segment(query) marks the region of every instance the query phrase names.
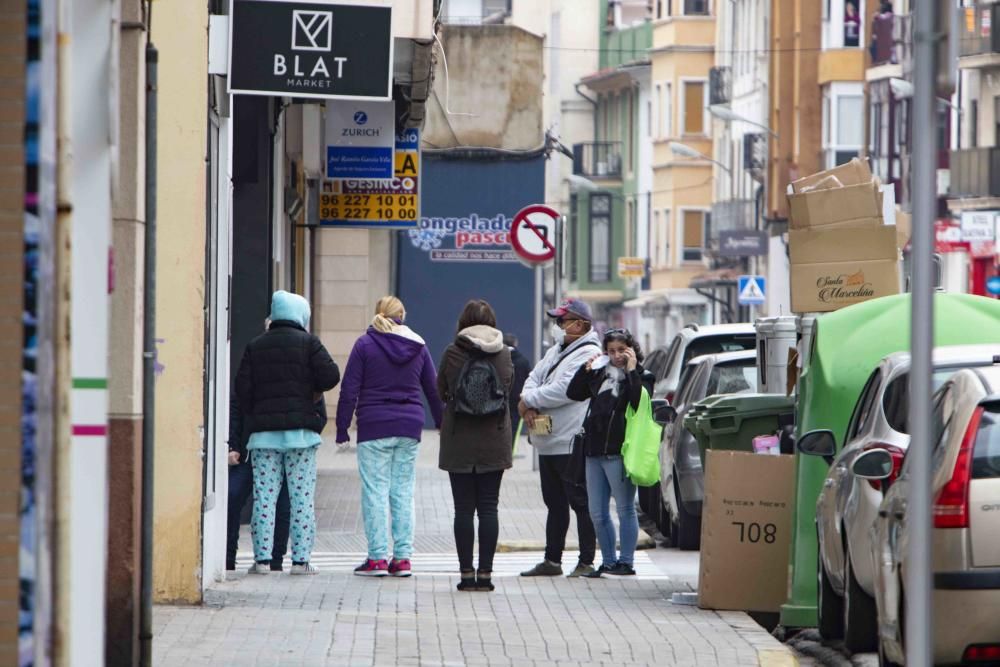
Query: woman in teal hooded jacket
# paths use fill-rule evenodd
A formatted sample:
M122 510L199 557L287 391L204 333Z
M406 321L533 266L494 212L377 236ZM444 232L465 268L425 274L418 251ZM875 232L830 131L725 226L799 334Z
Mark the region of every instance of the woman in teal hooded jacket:
M318 338L307 331L311 312L308 302L301 296L278 290L272 297L271 322L268 331L248 343L236 377L236 391L248 422L247 429L251 435L248 443L254 475L254 506L251 524L256 564L249 571L256 574L269 574L275 519L276 503L282 476L286 477L291 503L292 574L313 574L318 570L309 563L315 536L315 515L316 453L326 419L315 407L319 395L335 387L341 378L338 368Z

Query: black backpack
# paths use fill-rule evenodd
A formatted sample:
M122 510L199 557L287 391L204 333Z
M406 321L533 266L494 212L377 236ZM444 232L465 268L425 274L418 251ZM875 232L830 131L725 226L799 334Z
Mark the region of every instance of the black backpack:
M484 417L504 414L508 405L508 398L496 368L487 357L471 352L459 375L454 395L454 410L456 415L464 415L476 417Z

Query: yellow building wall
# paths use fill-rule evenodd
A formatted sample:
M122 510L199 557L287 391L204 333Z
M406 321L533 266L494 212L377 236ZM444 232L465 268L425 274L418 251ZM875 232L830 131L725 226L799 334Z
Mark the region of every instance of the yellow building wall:
M863 82L865 77L865 51L855 48L849 49L838 49L821 52L819 58L819 86L834 82Z
M653 268L651 272L651 289L688 288L693 277L706 270L702 263L678 263L679 218L682 208L711 210L713 193L711 164L677 156L669 150L669 141L678 141L708 156L712 156L711 117L706 113L704 134L690 135L683 132L683 102L682 87L685 80L694 79L704 80L707 92L709 71L714 64L715 18L672 18L655 24L651 60L651 80L654 87L668 81L671 85L671 103L670 126L665 135L654 140L654 179L652 205L655 211L670 210L668 227L670 259L667 265ZM697 48L701 50L679 51L673 47Z
M203 3L186 3L186 7L157 13L151 38L159 50L158 169L157 204L158 209L156 330L158 362L163 368L156 382L154 569L153 573L154 599L158 602L200 603L201 599L201 540L203 391L206 200L205 172L207 104L207 6Z

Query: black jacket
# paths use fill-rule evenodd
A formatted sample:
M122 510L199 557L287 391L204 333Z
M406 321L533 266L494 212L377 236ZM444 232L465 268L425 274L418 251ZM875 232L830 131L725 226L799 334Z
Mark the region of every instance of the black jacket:
M252 433L246 428L246 424L242 414L237 394L234 390L230 396L229 427L229 436L228 440L229 450L240 453L240 462L245 464L248 460L248 452L247 447ZM327 414L325 398L321 396L315 403L314 408L317 414L325 425L328 419Z
M272 322L269 330L249 343L243 357L235 381L235 387L242 416L245 422L241 432L247 436L257 432L306 429L321 433L327 418L317 413L315 394L328 391L336 386L340 378L339 369L319 339L294 322L279 320Z
M512 431L516 431L516 427L519 420L518 406L524 385L532 369L530 361L515 347L510 348L512 361L514 370L513 382L509 392L509 407L512 424Z
M585 440L585 452L587 456L620 456L625 435L625 417L628 404L637 410L641 397L641 390L644 385L651 395L655 377L638 365L634 371L625 373L624 378L619 385L617 399L610 390L600 391L606 379L606 369L588 371L585 365L580 368L567 389L567 398L578 401L591 400L588 414L584 422Z

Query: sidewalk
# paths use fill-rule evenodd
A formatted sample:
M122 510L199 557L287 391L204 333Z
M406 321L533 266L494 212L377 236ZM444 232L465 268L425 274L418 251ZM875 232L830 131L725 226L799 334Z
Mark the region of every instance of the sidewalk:
M436 434L427 434L418 464L415 575L412 579L366 579L351 575L366 549L359 514L359 491L353 450L340 454L330 442L321 451L317 504L319 531L314 559L322 574L297 578L281 575L248 578L243 567L231 580L210 587L203 608L156 607L154 657L157 665L510 665L797 665L792 653L742 613L714 612L670 603L672 593L691 591L697 575L697 555L659 549L637 552L637 578L586 580L520 578L516 573L543 557L539 550L498 553L494 573L497 590L492 595L456 592L457 566L451 531L451 499L447 476L436 468ZM500 511L502 544L530 549L544 533L545 513L536 476L531 470L530 448L523 447L524 456L504 478ZM567 552L563 563L575 563L576 554ZM248 530L241 545L249 547Z

